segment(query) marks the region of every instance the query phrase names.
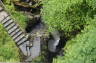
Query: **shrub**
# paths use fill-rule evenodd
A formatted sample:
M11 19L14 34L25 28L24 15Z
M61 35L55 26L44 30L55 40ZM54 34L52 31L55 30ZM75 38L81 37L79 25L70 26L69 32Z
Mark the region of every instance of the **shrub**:
M96 44L95 46L96 42L96 34L95 36L96 30L96 19L94 19L90 21L94 23L93 25L92 23L83 30L81 34L77 35L77 37L72 39L73 40L69 40L66 45L64 49L65 51L64 56L60 57L55 61L58 63L95 63L96 61Z
M58 57L58 59L56 59L56 62L54 58L54 63L81 63L95 63L96 61L96 48L95 43L96 45L96 39L95 41L96 37L95 35L96 31L96 5L95 0L44 0L43 2L42 17L43 21L48 25L50 33L51 32L54 30L63 31L64 35L68 37L71 37L75 35L79 32L81 31L83 33L81 33L74 38L68 41L64 49L65 50L64 54L66 54L62 57Z
M93 6L89 4L89 1L85 0L44 0L43 2L42 17L43 21L48 25L49 29L49 31L57 30L60 31L64 31L62 32L66 35L64 36L73 36L77 34L79 31L80 33L80 30L84 29L84 26L86 26L86 21L87 21L86 19L90 18L94 18L93 14L95 14L96 14L96 13L94 13Z

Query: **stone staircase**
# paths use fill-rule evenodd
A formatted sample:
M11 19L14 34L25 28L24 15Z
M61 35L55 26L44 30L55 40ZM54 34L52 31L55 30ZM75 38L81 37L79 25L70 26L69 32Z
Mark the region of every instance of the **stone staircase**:
M0 23L3 24L4 27L8 33L12 38L15 42L16 44L22 52L26 57L27 60L24 61L32 61L32 59L37 58L35 57L39 56L40 52L40 37L34 38L33 41L28 39L28 35L26 35L16 22L11 18L10 14L7 14L9 13L5 10L4 9L3 7L0 7ZM36 53L36 51L37 51L37 52Z

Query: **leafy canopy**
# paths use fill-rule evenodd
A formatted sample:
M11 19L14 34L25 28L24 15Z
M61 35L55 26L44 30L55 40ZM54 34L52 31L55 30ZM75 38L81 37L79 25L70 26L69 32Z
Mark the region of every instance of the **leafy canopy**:
M89 24L86 24L88 18L94 18L94 14L96 14L96 9L94 9L93 5L90 5L90 3L93 3L88 0L44 0L43 2L42 17L43 21L48 25L49 29L49 31L57 30L60 31L64 31L62 32L66 35L64 36L73 36L75 35L83 29L84 29L85 26Z

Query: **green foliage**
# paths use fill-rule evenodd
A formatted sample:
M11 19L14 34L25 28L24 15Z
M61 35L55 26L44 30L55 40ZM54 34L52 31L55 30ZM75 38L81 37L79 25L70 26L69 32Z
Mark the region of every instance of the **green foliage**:
M77 37L72 39L71 41L70 39L64 49L65 51L65 56L61 57L58 57L58 59L54 59L55 62L53 63L95 63L96 61L96 45L95 47L96 41L96 35L95 37L96 29L96 17L95 19L96 11L96 1L94 0L43 0L42 18L44 22L48 25L49 29L51 32L55 30L62 31L66 37L70 37L79 32L82 30L82 33L78 35L77 36ZM0 62L9 62L20 61L19 56L18 49L14 43L14 42L10 37L3 27L4 26L0 25ZM10 12L12 15L12 17L13 19L14 17L18 24L19 23L22 28L25 28L26 24L27 18L23 13L16 11L14 6L12 2L11 1L13 0L4 0L4 4L5 4L7 9L6 10ZM40 63L43 57L40 57L33 61L34 62Z
M77 34L76 33L81 31L81 33L77 35L78 36L68 41L64 49L65 53L64 52L65 56L61 57L58 57L58 59L54 59L54 63L95 63L96 61L96 45L95 47L96 41L96 34L95 36L96 30L96 0L44 0L43 3L42 16L43 21L48 25L49 29L49 31L53 32L52 31L54 30L63 31L63 33L65 34L64 36L70 37L75 35L73 34Z
M2 59L0 59L0 62L19 62L20 60L18 50L13 42L14 41L9 41L11 42L7 43L1 47L0 48L0 57L4 58ZM7 40L7 42L8 42L8 41Z
M64 36L73 36L75 32L80 32L80 30L82 30L86 24L87 20L86 19L90 18L94 18L95 13L96 15L95 10L95 8L94 10L92 5L89 5L89 1L83 0L44 0L43 2L43 6L42 13L43 21L48 25L49 29L49 31L55 30L64 31L62 32L66 35Z
M14 43L15 43L8 34L5 30L1 24L0 25L0 62L19 62L20 61L19 57L19 53L18 49Z
M77 37L69 41L68 42L64 49L65 51L64 55L65 53L65 56L61 57L58 57L57 61L56 59L55 59L57 63L95 63L96 61L96 44L95 46L96 42L96 34L95 36L96 30L96 22L95 22L95 26L93 26L93 24L86 27L84 31L82 31L82 34L77 35ZM92 20L92 21L96 21L96 19Z
M12 16L12 17L14 20L15 21L19 24L21 28L25 29L25 28L27 24L26 23L28 20L27 16L20 12L15 11L11 12Z
M89 5L92 6L95 10L96 8L96 0L86 0Z

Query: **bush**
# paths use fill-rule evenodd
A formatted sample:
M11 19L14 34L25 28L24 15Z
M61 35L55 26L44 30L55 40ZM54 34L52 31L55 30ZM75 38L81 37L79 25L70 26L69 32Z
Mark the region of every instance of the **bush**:
M44 0L43 2L42 17L43 21L48 25L49 29L49 31L57 30L62 31L64 31L62 32L66 35L64 36L73 36L77 34L79 32L81 32L79 31L85 28L83 27L87 25L86 24L87 20L86 19L90 18L94 18L95 10L94 10L92 5L90 5L90 2L86 0Z
M96 42L96 34L95 36L96 30L96 22L95 22L95 26L93 26L93 24L89 26L88 25L84 31L82 31L82 34L77 35L77 37L69 41L68 42L64 49L65 51L64 56L62 57L58 57L58 59L56 59L54 63L56 62L59 63L95 63L96 61L96 44L95 46ZM96 21L96 19L94 20L93 21Z
M54 30L63 31L64 35L68 37L72 37L77 34L77 33L81 31L83 33L81 33L74 38L68 41L64 49L65 52L63 53L66 54L62 57L58 57L58 59L56 59L56 62L54 58L54 63L95 63L96 61L96 45L95 47L96 41L96 35L95 37L96 29L96 1L94 0L44 0L43 2L42 17L43 21L48 25L50 33L51 32Z

